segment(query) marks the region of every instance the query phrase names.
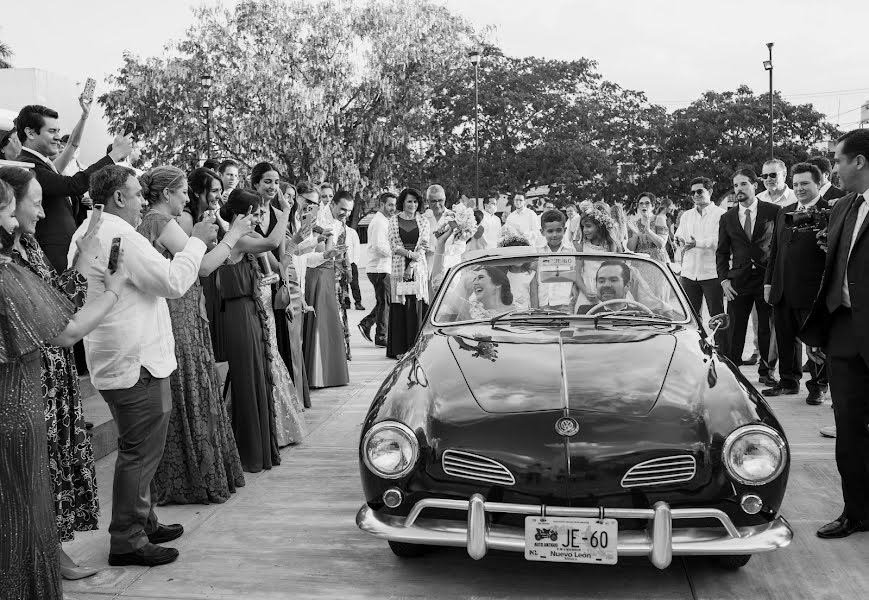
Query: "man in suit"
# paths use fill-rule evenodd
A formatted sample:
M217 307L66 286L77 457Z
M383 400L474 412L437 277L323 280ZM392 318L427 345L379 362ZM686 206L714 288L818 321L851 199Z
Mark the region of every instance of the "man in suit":
M815 166L821 171L822 177L820 191L820 195L821 199L827 202L830 206L834 205L836 200L846 195L845 191L833 185L830 179L832 172L832 166L830 160L822 156L815 156L807 159L806 162Z
M768 358L770 354L770 308L763 298L763 284L769 259L775 221L780 209L772 203L759 201L756 197L757 177L753 170L746 168L736 171L733 177L733 187L737 204L720 217L718 246L716 252L716 268L728 305L727 309L732 323L724 353L736 366L741 365L746 332L753 305L756 309L758 320L758 343L760 354L759 369L760 383L773 386L777 383L770 369Z
M842 482L844 510L837 519L821 527L816 534L823 538L845 537L859 531L869 531L869 393L869 279L865 275L869 270L869 237L867 233L869 206L869 130L859 129L848 132L839 138L834 156L841 184L848 194L837 202L832 211L827 229L825 265L820 289L800 335L801 340L809 346L808 355L814 362L826 362L836 425L836 459Z
M129 155L132 145L130 136L117 136L110 154L83 171L72 176L64 176L58 173L51 159L59 153L61 138L57 112L42 105L28 105L21 109L16 120L17 133L22 145L22 151L17 160L32 163L36 177L42 188L45 218L39 221L36 228L36 238L54 269L61 272L67 269L67 252L73 234L77 229L76 215L80 209L80 196L87 192L91 174L104 166L113 164ZM78 197L74 203L70 197Z
M817 243L817 228L813 228L810 221L805 227L795 222L796 227L788 225L788 215L795 219L810 219L814 210L828 208L828 204L820 197L821 170L808 163L797 163L791 170L792 183L798 202L782 209L777 217L770 254L770 266L767 270L764 288L764 298L773 308L774 329L778 347L780 384L761 392L767 397L799 393L802 371L802 344L796 339L800 328L807 318L820 286L826 256ZM810 379L807 385L809 392L806 402L812 406L824 403L827 386L825 366L810 361Z

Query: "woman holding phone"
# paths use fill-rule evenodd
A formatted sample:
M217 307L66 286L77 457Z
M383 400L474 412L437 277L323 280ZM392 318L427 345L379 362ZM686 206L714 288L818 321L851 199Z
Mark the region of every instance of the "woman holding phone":
M62 599L61 574L65 570L76 575L75 564L64 566L59 540L47 438L45 405L43 400L44 362L47 356L57 356L96 327L117 302L121 290L127 284L124 269L114 272L104 271L105 292L87 303L77 311L66 295L34 271L30 261L45 260L36 244L27 255L27 265L22 265L15 249L15 234L19 228L16 199L11 186L0 178L0 313L3 317L0 327L0 477L0 528L3 540L0 544L0 568L3 584L1 593L10 598ZM105 260L95 235L98 225L79 240L73 267L78 271L91 269L90 263ZM72 365L71 355L66 353L65 360Z
M175 351L178 367L170 376L173 404L170 415L165 449L153 480L158 504L223 503L239 487L244 485L242 466L221 393L221 387L215 370L210 333L201 285L198 279L181 298L167 300L175 343ZM178 221L189 202L187 177L181 170L171 166L157 166L139 177L143 196L150 205L137 230L160 252L169 259L184 248L189 238L183 224ZM252 231L252 217L243 217L235 220L221 242L204 256L199 271L200 276L205 277L222 265L240 239Z

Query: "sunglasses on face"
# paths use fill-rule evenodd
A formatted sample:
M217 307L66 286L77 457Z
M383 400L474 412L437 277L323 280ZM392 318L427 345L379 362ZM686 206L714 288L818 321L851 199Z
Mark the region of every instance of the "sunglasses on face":
M771 178L772 179L776 179L778 175L779 174L774 172L772 173L760 174L760 178L763 179Z
M705 190L703 189L698 189L696 190L691 190L691 195L694 196L702 196Z

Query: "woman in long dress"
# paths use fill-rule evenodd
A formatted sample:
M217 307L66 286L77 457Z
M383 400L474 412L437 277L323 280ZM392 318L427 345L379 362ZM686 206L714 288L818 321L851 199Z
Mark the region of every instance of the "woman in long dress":
M126 280L122 267L113 274L105 271L105 293L85 304L78 312L67 298L29 270L18 265L12 260L14 232L19 225L15 216L16 203L12 189L6 182L0 181L0 333L0 466L0 568L0 594L10 599L62 599L58 534L49 468L46 423L41 386L42 359L40 349L48 345L69 347L97 326L117 301ZM86 269L89 265L79 263L105 260L92 231L78 242L79 250L74 266Z
M277 223L272 234L264 238L255 233L238 241L233 247L229 257L217 271L216 284L219 299L218 326L227 342L224 350L229 366L228 385L231 395L230 411L232 426L243 468L247 472L257 472L280 464L280 459L271 366L269 361L271 352L267 316L273 311L265 303L260 289L262 274L255 255L275 248L283 241L283 231L287 226L288 210L277 215ZM239 215L254 214L254 224L258 224L266 210L259 195L250 190L236 189L230 195L226 203L221 209L221 218L230 223Z
M390 218L389 227L389 238L393 253L391 280L391 300L388 329L386 355L390 358L400 358L413 345L423 319L427 310L429 281L426 254L431 233L428 219L423 214L424 208L421 193L413 188L405 188L399 195L396 206L397 213ZM404 293L404 287L398 284L403 281L412 281L414 289L412 294Z
M77 370L71 349L48 345L42 347L42 393L47 432L48 460L54 501L58 536L61 543L73 540L75 532L95 530L98 526L99 505L92 447L86 430ZM17 263L42 279L62 294L77 308L81 308L86 298L87 283L83 276L72 268L59 275L49 263L34 236L37 221L42 217L42 190L32 171L13 167L2 167L0 177L12 187L16 200L16 215L19 227L15 234L12 257ZM62 577L69 579L77 579L95 574L97 570L77 566L60 547L59 552Z
M263 304L271 309L266 316L266 323L269 345L268 349L275 407L276 429L279 447L299 443L307 434L307 427L303 414L303 408L289 372L286 360L289 359L291 365L288 325L285 312L281 312L279 321L273 309L273 291L276 285L265 277L261 280L260 288ZM287 203L279 188L280 176L275 167L269 163L258 163L252 171L251 180L264 205L263 217L257 227L257 233L265 237L271 234L278 227L277 210L272 204L273 200ZM279 282L283 281L280 262L286 245L284 239L275 250L257 257L264 276L272 276L276 274ZM277 332L279 328L284 342L283 353L279 346ZM282 221L285 237L290 217Z
M326 241L318 244L317 251L306 256L305 303L316 310L305 314L303 328L303 348L308 379L310 387L317 388L346 385L349 381L343 327L339 311L336 284L336 262L343 254L343 250L335 245L330 236ZM318 202L318 194L315 189L305 184L300 184L298 188L298 197L304 201L302 209L311 204L316 206Z
M197 280L181 298L167 300L175 343L175 351L178 367L170 376L172 403L165 449L153 480L158 504L224 503L236 489L244 485L242 466L222 397L220 383L214 367L215 363L201 285ZM185 247L194 223L191 213L184 212L189 200L187 178L181 170L171 166L160 166L152 169L140 177L143 197L149 202L149 209L138 228L139 233L148 239L157 250L170 259ZM251 231L251 217L236 220L221 242L203 257L199 272L200 277L207 276L221 265L239 239Z

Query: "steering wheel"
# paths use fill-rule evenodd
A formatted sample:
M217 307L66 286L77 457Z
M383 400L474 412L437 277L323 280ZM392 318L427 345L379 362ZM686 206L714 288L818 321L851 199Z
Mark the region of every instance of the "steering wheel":
M639 309L643 312L650 316L655 316L655 313L647 306L639 302L628 299L613 299L605 301L599 303L590 309L586 314L590 315L598 312L603 308L617 304L629 305Z

